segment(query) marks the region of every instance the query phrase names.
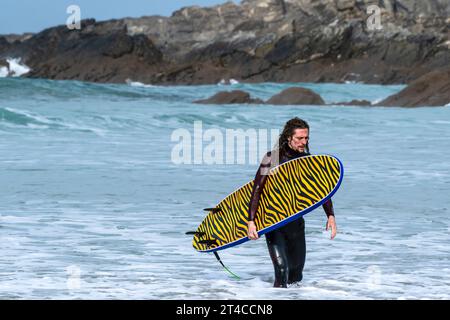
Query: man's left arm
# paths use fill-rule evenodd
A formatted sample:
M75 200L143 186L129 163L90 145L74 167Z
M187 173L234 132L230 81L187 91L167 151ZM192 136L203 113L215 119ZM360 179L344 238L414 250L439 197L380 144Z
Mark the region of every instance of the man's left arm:
M337 233L337 227L335 219L334 210L332 202L330 198L323 206L323 208L326 214L328 219L327 218L326 230L327 232L330 228L331 230L331 239L334 239Z

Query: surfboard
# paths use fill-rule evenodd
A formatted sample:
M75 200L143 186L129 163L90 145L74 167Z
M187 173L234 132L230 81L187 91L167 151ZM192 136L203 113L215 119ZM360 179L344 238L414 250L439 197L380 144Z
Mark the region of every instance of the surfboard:
M311 155L291 160L271 169L261 196L255 222L259 236L283 226L288 223L297 219L322 205L332 197L339 188L343 179L344 169L341 161L336 157L329 155ZM247 233L248 211L254 181L250 181L227 196L214 207L205 210L209 212L194 233L192 245L198 252L213 252L236 246L249 240Z

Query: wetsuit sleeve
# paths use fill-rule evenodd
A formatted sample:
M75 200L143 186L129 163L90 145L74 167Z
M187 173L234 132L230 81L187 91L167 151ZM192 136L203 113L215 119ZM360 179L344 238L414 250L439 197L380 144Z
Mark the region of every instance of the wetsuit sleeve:
M271 161L271 152L268 152L264 157L257 171L254 181L254 183L250 200L248 216L249 216L249 221L254 221L258 209L259 203L260 198L265 184L270 171Z
M327 216L327 217L334 216L334 211L332 201L331 199L329 200L324 204L323 203L323 208Z

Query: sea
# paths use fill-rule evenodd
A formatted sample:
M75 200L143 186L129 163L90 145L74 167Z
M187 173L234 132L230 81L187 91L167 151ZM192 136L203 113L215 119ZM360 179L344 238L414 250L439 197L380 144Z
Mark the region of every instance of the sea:
M311 300L327 299L450 299L450 106L414 108L342 106L340 102L361 99L377 102L401 90L404 86L369 85L360 83L329 84L295 83L225 84L194 86L154 86L131 81L121 84L109 84L18 78L0 78L0 299L205 299ZM285 289L273 288L274 272L264 238L221 251L221 259L240 279L230 276L210 253L198 253L192 246L192 237L185 232L195 230L206 215L202 208L212 207L233 191L254 178L261 154L273 146L270 140L264 145L263 134L281 129L293 116L305 119L310 125L310 151L314 154L332 154L343 162L345 173L341 187L333 197L338 233L333 241L325 228L326 216L321 207L305 216L307 253L302 282ZM264 100L293 85L308 88L320 94L330 106L204 105L192 103L223 90L244 90ZM258 132L259 145L257 157L250 153L240 161L222 154L230 151L227 132L249 132ZM231 149L242 155L251 149L249 142Z

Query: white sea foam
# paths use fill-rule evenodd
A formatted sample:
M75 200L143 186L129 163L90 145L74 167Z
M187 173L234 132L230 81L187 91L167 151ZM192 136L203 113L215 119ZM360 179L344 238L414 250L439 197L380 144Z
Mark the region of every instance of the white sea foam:
M222 86L225 85L235 85L239 84L239 81L238 81L234 79L227 80L223 79L216 85Z
M9 64L9 71L7 75L5 76L19 77L27 73L31 70L29 67L24 64L21 64L21 59L19 58L8 58L7 61ZM0 78L5 72L5 70L0 70ZM1 69L6 69L6 71L8 71L5 66Z
M377 99L373 101L372 100L372 105L375 105L379 103L385 99L386 98L380 98L378 99Z
M126 79L126 81L125 81L129 86L136 87L155 87L154 85L146 84L139 82L133 81L130 79Z
M8 76L9 75L9 71L7 67L0 67L0 78L3 78Z

